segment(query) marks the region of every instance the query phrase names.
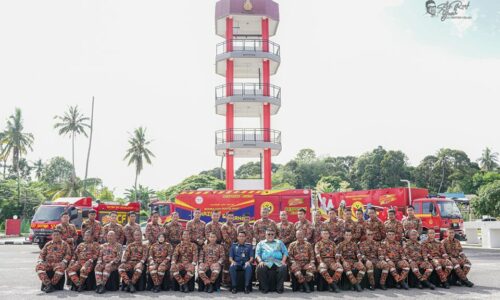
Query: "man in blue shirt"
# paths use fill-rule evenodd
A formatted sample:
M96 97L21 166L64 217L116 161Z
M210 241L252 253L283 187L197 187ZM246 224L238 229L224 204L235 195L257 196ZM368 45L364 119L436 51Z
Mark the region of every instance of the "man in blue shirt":
M276 272L276 292L280 294L284 292L284 286L283 286L287 271L287 267L286 263L288 255L288 252L283 242L279 240L275 240L275 231L271 230L266 230L266 239L258 243L256 249L256 258L258 262L257 271L257 275L262 293L267 294L270 288L269 281L269 272Z
M246 239L246 232L242 231L238 233L238 242L233 244L230 249L229 256L230 266L229 271L231 279L231 290L233 294L237 294L237 271L242 269L245 273L245 294L249 294L251 290L252 268L252 264L254 257L254 253L252 245L248 243L245 243Z

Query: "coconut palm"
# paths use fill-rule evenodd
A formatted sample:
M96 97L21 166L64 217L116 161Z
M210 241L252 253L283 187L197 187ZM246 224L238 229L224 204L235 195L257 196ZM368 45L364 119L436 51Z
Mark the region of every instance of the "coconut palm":
M86 122L90 119L84 116L79 110L77 106L70 106L63 116L56 116L53 118L59 121L54 125L54 129L59 129L59 135L69 135L72 141L72 154L73 174L73 178L76 178L75 161L75 140L76 136L82 134L86 137L88 136L86 130L91 126Z
M44 169L45 167L41 159L38 159L38 160L34 162L33 167L35 172L35 176L37 180L40 180L43 174Z
M95 196L90 189L87 189L87 187L96 188L94 187L102 184L102 180L98 178L89 178L82 180L76 177L60 184L55 185L48 193L54 200L61 197L93 197Z
M481 158L478 161L480 165L482 170L487 172L495 170L498 166L498 155L500 155L496 152L491 152L493 151L489 148L487 147L483 150Z
M33 134L23 132L24 130L22 115L21 109L15 108L15 113L8 118L7 122L7 126L6 130L2 134L0 142L3 146L3 148L0 155L5 162L12 154L12 167L15 172L19 173L19 162L22 155L27 154L28 149L29 150L33 151L32 147L34 140Z
M135 129L133 135L131 135L128 141L129 143L129 147L126 152L124 160L128 160L128 166L134 163L135 167L135 178L134 189L137 190L137 183L139 175L143 169L144 165L144 161L149 164L151 164L151 158L156 156L147 148L150 145L151 141L146 139L146 128L140 127Z

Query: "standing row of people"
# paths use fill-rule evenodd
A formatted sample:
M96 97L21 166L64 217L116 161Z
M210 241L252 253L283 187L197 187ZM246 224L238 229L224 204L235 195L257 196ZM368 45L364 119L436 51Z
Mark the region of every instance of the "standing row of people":
M413 272L419 281L418 287L435 288L428 280L432 271L436 270L444 287L448 288L447 278L453 268L463 284L473 286L466 276L470 268L470 263L463 253L460 244L454 237L454 230L450 230L449 237L441 242L434 239L435 231L429 230L429 239L421 244L418 240L422 227L421 221L414 215L412 207L408 207L408 214L401 222L395 219L395 211L389 211L389 218L384 224L379 220L373 207L368 212L370 218L365 221L361 210L356 211L357 221L352 220L349 211L344 219L338 218L334 209L328 210L328 219L323 222L318 211L313 211L313 223L307 220L305 210L299 210L297 223L289 222L286 211L280 212L280 222L276 223L269 218L269 210L261 210L261 218L252 224L249 215L243 216L243 223L236 227L233 212L226 213L226 223L220 223L220 212L213 210L210 222L206 223L201 220L201 211L197 209L193 211L193 219L183 227L176 212L172 213L171 222L161 225L158 212L153 212L151 220L146 227L145 237L149 243L143 245L141 229L135 222L136 213L130 213L127 225L123 227L116 222L116 213L110 214L110 223L103 227L95 218L95 212L90 211L89 218L82 227L85 241L75 248L77 236L75 227L71 225L67 214L62 214L61 223L54 231L54 238L42 250L36 269L46 292L51 292L55 283L67 271L77 290L81 290L84 282L94 267L98 293L103 293L106 282L112 272L118 270L123 283L129 292L135 292L135 284L146 269L154 283L153 292L159 292L165 275L169 273L179 284L181 292L188 292L188 283L197 271L208 293L214 291L215 283L221 272L223 281L236 293L236 274L241 269L245 275L245 293L251 292L252 265L256 262L256 273L263 292L269 292L268 272L277 272L277 291L282 293L284 280L288 269L305 292L310 292L309 282L313 280L315 273L319 272L327 283L331 292L339 292L338 283L343 272L357 291L361 291L361 280L367 275L371 289L375 288L374 269L382 270L379 286L384 289L388 274L392 275L398 286L408 288L405 280L409 272ZM56 273L50 280L46 273L51 269ZM122 254L122 243L127 246Z

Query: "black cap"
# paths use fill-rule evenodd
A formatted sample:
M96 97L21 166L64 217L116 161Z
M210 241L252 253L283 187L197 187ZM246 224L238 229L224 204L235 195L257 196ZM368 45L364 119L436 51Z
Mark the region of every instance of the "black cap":
M96 211L93 209L91 209L91 211L90 209L88 213L91 214L96 214Z
M135 211L132 211L128 213L128 216L135 215L133 216L137 216L137 215Z
M392 208L387 211L390 213L395 213L395 210Z

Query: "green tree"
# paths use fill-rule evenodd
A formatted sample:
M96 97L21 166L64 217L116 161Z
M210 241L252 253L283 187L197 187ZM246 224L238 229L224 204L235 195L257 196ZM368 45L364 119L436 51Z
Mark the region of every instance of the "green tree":
M491 183L495 181L500 180L500 173L496 172L489 172L479 171L473 175L472 179L474 190L474 191L478 191L479 190L481 186Z
M224 180L224 179L226 175L225 170L224 168L217 167L212 169L203 171L198 174L201 175L208 175L219 179Z
M72 157L73 173L73 177L76 178L75 153L75 140L76 136L82 134L87 138L87 130L91 126L86 122L90 119L84 116L79 110L77 106L70 106L63 116L55 116L54 119L58 121L53 127L58 130L59 135L69 135L71 139L72 143Z
M194 175L185 179L180 183L176 185L170 187L161 192L165 194L166 199L173 201L176 195L182 191L189 190L197 190L201 188L206 188L214 190L225 190L225 182L219 179L212 176L206 175Z
M485 185L480 188L478 196L473 200L471 204L473 209L476 214L485 215L495 216L500 216L500 179L493 182Z
M50 159L44 169L42 173L41 180L51 185L59 185L68 182L72 179L73 175L73 165L68 161L62 157L55 157Z
M29 219L33 214L37 206L47 199L44 194L46 187L43 183L35 182L23 183L21 187L22 192L20 201L18 198L17 191L17 180L0 180L0 224L7 218L11 218L15 215Z
M316 186L316 190L320 193L329 193L339 191L341 187L342 182L344 182L341 177L335 176L324 176L319 180Z
M295 160L299 162L303 162L307 163L311 162L317 158L314 150L308 148L300 150L295 159Z
M480 159L478 159L479 165L480 163L481 170L488 172L493 171L498 168L498 154L497 152L493 152L490 148L486 147L483 151Z
M134 189L137 190L137 181L139 175L143 169L144 165L144 161L149 164L151 164L151 158L156 156L152 152L148 147L152 141L146 139L146 128L140 127L134 130L134 134L130 136L129 141L129 147L126 152L124 160L128 160L128 166L134 163L135 167L135 178Z
M127 189L125 192L126 199L130 201L139 201L141 204L142 209L147 209L150 203L151 199L155 198L156 194L156 192L148 187L140 185L137 189L134 187L130 188L132 189Z
M96 198L102 201L107 202L114 201L115 198L114 191L110 190L108 187L104 187L99 190L96 196Z
M7 123L7 127L0 141L0 144L4 145L1 155L4 157L8 157L12 155L12 166L17 173L19 166L19 162L22 155L27 154L28 149L29 150L33 151L32 147L34 140L33 134L24 132L24 128L22 115L22 111L18 108L16 108L15 113L8 118Z
M44 170L45 166L42 160L40 159L38 159L38 160L34 162L33 167L35 174L35 176L36 180L40 181L42 177Z
M77 177L75 178L71 177L68 181L52 186L49 192L53 200L57 199L61 197L89 197L96 198L95 191L97 186L102 185L102 180L98 178L89 178L82 180Z

